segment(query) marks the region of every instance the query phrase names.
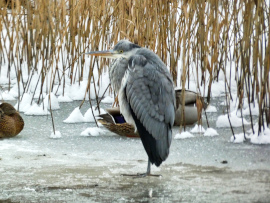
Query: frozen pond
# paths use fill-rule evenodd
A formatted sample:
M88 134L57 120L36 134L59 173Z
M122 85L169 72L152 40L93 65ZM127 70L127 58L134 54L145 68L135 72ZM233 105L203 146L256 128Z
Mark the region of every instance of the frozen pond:
M134 174L140 172L145 172L147 163L147 157L140 140L135 138L123 138L108 131L103 135L92 137L80 136L80 133L88 127L94 127L95 123L67 124L63 122L80 102L61 103L61 110L53 111L56 130L60 131L63 136L59 139L53 139L49 138L52 131L52 124L50 116L26 116L22 114L25 121L25 128L16 138L0 140L0 201L11 202L270 202L270 145L255 145L247 143L237 144L230 144L231 130L226 128L217 129L219 135L214 137L205 137L201 135L197 135L193 138L177 140L173 139L169 157L159 168L152 166L152 174L162 174L160 178L151 177L134 179L130 177L120 176L124 173ZM212 113L207 115L211 126L215 128L215 123L218 113ZM87 101L82 108L83 113L90 107ZM174 134L178 133L178 128L174 127ZM235 128L239 133L243 128ZM219 112L224 109L220 108Z

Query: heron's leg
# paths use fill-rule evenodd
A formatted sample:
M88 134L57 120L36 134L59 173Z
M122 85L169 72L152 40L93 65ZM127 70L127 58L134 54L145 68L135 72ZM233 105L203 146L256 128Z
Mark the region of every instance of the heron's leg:
M159 177L162 175L155 175L151 174L151 163L149 158L148 161L147 169L146 173L139 173L135 175L129 174L121 174L124 176L131 176L135 178L140 178L148 176Z
M148 161L147 169L146 173L141 174L137 174L139 178L140 177L151 176L155 177L159 177L162 175L157 175L151 174L151 163L149 158Z
M148 163L147 170L146 174L149 175L151 174L151 164L150 159L148 159Z

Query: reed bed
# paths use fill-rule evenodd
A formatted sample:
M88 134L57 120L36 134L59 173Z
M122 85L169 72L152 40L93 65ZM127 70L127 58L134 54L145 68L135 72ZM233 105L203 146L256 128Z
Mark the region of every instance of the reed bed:
M86 63L86 58L82 53L89 50L108 49L121 39L125 38L147 48L154 50L169 67L175 83L188 88L193 77L195 77L198 92L207 97L207 101L211 103L211 94L212 84L219 81L222 76L225 82L224 92L227 96L227 106L229 107L232 96L231 83L237 82L237 98L239 102L238 110L242 109L244 98L248 99L249 108L257 101L259 105L259 133L264 129L264 120L269 124L269 106L270 86L269 81L270 53L269 30L270 19L269 14L269 2L262 0L250 0L226 1L204 0L179 1L173 0L151 1L136 0L132 1L114 0L43 0L0 0L0 29L1 33L0 48L0 64L7 63L9 70L15 70L18 83L22 84L22 91L18 88L19 93L28 91L33 73L38 73L41 86L37 86L35 91L40 91L40 98L44 89L49 92L63 84L63 95L65 91L65 84L80 83L84 77L89 77L86 92L93 91L97 92L96 87L92 90L90 84L93 80L101 82L100 77L94 78L93 71L94 66L98 65L100 76L103 71L107 71L108 61L104 60L89 59L90 63ZM25 79L22 74L26 69L29 76ZM250 111L251 125L253 130L252 116ZM50 80L46 84L48 73ZM7 77L11 77L8 72Z

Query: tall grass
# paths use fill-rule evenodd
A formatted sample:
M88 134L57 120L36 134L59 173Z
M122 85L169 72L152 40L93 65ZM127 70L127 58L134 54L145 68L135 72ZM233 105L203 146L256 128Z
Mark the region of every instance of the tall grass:
M248 106L254 105L254 100L259 102L259 132L261 132L265 120L269 121L269 102L270 88L269 81L270 53L269 30L270 19L269 14L269 2L253 0L224 1L208 0L203 1L197 0L185 0L179 1L173 0L151 1L136 0L132 1L114 0L49 0L45 1L39 0L26 1L14 0L0 0L0 29L1 33L0 50L0 63L8 63L8 68L16 70L17 80L22 82L24 93L28 90L32 75L41 67L40 80L44 85L47 74L51 73L52 83L47 89L56 88L53 84L59 81L66 83L64 75L68 75L71 85L76 81L80 82L85 74L85 68L93 69L94 64L99 62L91 58L90 67L85 67L85 56L80 54L88 50L108 49L121 39L125 38L155 51L170 68L175 84L177 83L177 76L181 71L181 86L190 85L191 74L196 76L198 91L203 86L202 94L206 94L209 103L211 99L211 90L213 82L219 81L222 73L236 73L234 78L225 74L225 85L224 90L229 99L228 104L231 99L231 85L232 81L237 81L237 94L239 101L239 110L243 107L244 97L248 97ZM99 66L100 74L104 69L108 65L106 60L101 60ZM87 91L97 91L90 89L90 80L94 78L91 70L88 76L89 80ZM22 69L27 69L29 77L23 82ZM195 73L190 71L195 68ZM94 79L100 82L98 77Z

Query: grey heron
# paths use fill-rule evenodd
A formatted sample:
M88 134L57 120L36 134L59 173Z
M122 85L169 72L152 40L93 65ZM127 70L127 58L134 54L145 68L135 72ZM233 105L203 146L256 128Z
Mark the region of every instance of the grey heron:
M168 156L172 138L172 129L175 117L175 92L172 77L166 66L158 56L149 49L141 47L126 40L120 40L112 50L100 51L95 51L86 53L94 56L98 56L115 59L111 64L109 68L109 75L111 83L118 96L120 110L126 121L134 126L139 134L145 150L148 156L148 161L147 172L141 175L143 176L150 175L151 164L154 164L158 167Z

